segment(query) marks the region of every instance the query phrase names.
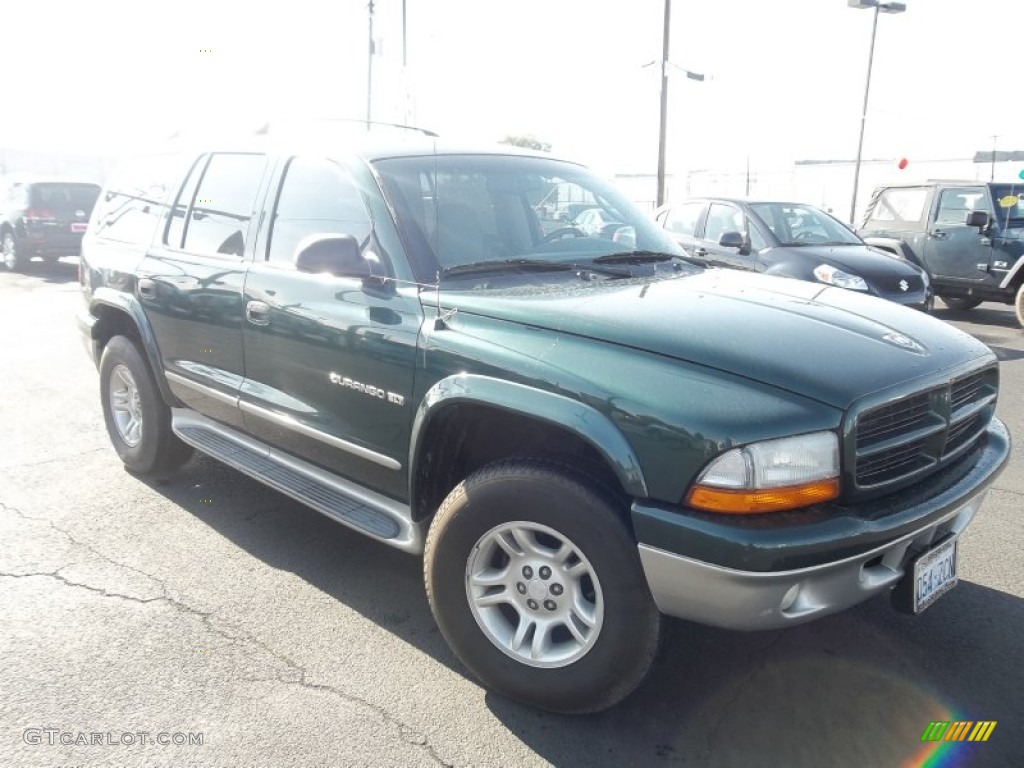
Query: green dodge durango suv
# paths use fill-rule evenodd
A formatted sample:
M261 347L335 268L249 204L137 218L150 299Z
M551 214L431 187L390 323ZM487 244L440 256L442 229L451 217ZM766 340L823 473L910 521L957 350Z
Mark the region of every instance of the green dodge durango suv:
M441 631L457 655L489 688L537 707L569 713L603 710L628 695L642 680L656 654L663 614L737 630L779 629L838 612L884 591L902 611L921 612L957 583L959 539L1010 454L1009 435L994 415L999 382L998 362L986 346L930 316L852 291L801 281L706 268L691 261L665 231L613 187L580 165L509 148L474 149L427 136L292 137L269 134L207 145L181 141L129 162L111 179L95 207L83 245L81 331L99 370L103 417L119 458L132 472L167 477L197 449L380 542L423 558L427 597ZM585 203L618 225L592 234L538 213L554 199Z

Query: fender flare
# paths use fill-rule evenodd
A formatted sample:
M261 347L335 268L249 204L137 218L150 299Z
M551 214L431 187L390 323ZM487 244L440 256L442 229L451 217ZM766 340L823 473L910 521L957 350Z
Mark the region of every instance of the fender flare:
M177 407L181 404L171 391L164 375L160 354L155 335L138 299L131 294L106 287L97 287L91 297L89 311L95 317L97 307L108 307L128 317L136 329L145 354L165 402L171 407ZM98 321L92 326L91 333L94 345L98 342L98 333L103 321Z
M1016 282L1015 279L1018 275L1024 274L1024 255L1021 255L1001 282L999 286L1002 289L1007 289Z
M568 431L592 447L610 466L626 493L636 498L646 498L648 494L646 482L635 452L622 433L606 415L579 401L565 396L497 378L473 374L457 374L445 378L434 384L420 402L414 420L410 444L409 466L410 498L415 498L416 466L421 444L434 417L449 406L461 403L484 405L506 411Z

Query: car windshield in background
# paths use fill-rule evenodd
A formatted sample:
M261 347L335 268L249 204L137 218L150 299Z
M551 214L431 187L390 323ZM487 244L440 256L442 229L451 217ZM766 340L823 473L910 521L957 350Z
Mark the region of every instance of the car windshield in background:
M1008 184L1000 185L992 185L992 195L996 207L997 217L1011 226L1024 226L1024 184L1012 185Z
M455 269L464 265L494 264L495 268L524 269L527 264L538 274L558 274L536 268L539 261L567 265L592 263L595 258L639 250L661 252L682 257L681 249L648 217L612 186L578 165L540 158L494 155L443 155L381 159L373 164L396 211L403 237L417 264L420 279L432 282L437 272L448 275L471 274L479 269ZM599 212L603 225L584 230L566 216L577 206Z
M70 207L91 210L100 193L100 187L92 184L44 183L39 183L32 186L32 205L57 209Z
M862 245L860 238L841 223L826 213L810 206L778 203L755 203L750 206L757 215L772 232L783 246L825 245Z

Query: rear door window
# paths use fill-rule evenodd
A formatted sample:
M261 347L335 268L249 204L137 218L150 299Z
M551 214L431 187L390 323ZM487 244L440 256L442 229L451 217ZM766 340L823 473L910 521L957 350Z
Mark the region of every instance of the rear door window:
M184 173L184 159L178 154L160 154L135 158L116 172L107 187L96 209L91 228L96 235L116 241L137 244L149 244L166 211L169 195Z
M870 215L871 221L913 225L921 223L925 216L929 190L925 187L911 187L909 188L892 188L884 190L880 193Z
M183 249L194 253L240 257L244 255L253 210L267 163L265 156L254 154L216 154L211 157L200 181L189 213L185 218Z

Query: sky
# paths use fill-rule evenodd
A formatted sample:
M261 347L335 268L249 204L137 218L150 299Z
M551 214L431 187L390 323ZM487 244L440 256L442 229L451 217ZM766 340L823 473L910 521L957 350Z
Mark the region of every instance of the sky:
M364 119L367 111L368 13L366 0L294 0L260 3L225 0L101 0L4 3L4 106L0 111L0 147L71 152L125 153L186 127L256 126L267 119L339 116ZM511 134L530 134L553 145L554 154L577 159L609 173L652 173L656 167L660 76L655 60L661 59L663 0L406 0L406 65L403 69L401 0L375 0L372 114L375 119L401 122L406 118L451 137L493 142ZM873 12L848 8L845 0L674 0L672 4L668 134L668 172L711 168L766 167L804 159L850 159L856 152ZM879 17L864 157L965 157L992 147L1024 150L1018 48L1024 25L1024 5L1010 0L908 0L906 13ZM705 74L705 82L688 80L677 67Z

